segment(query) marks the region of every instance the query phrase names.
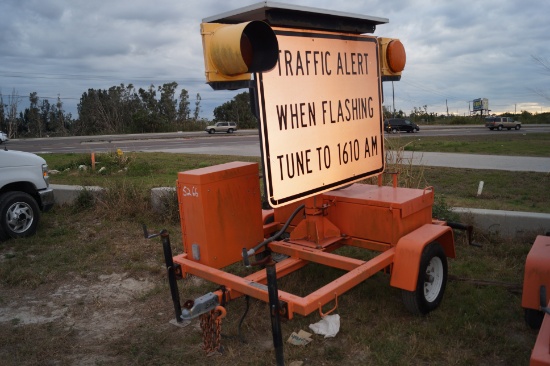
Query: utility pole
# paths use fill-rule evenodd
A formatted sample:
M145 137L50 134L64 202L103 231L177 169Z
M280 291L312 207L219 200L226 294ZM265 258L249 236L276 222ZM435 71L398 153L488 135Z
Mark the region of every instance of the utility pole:
M394 87L394 83L392 79L392 90L393 106L393 118L395 118L395 100Z

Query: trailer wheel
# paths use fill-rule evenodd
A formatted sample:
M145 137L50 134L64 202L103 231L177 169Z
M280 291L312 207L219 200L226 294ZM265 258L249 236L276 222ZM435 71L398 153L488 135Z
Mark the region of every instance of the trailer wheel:
M412 291L402 290L402 299L407 310L416 315L424 315L436 309L442 300L446 285L448 268L447 265L447 259L443 250L439 243L434 242L425 247L420 260L419 272L416 290Z

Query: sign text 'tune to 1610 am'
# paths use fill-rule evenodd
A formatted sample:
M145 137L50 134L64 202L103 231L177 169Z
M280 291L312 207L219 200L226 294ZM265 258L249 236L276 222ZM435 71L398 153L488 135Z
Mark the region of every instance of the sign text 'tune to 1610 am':
M356 36L283 30L277 32L279 47L279 59L275 68L268 72L256 75L259 98L260 119L266 186L271 206L276 207L382 172L384 165L382 120L381 115L381 92L378 65L378 46L376 38L367 36Z

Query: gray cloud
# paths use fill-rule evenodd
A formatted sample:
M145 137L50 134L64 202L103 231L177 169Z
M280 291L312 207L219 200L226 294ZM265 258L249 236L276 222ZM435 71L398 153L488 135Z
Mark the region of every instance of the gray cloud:
M211 118L213 108L234 96L238 92L213 92L204 82L202 48L199 27L201 19L250 4L256 1L172 0L96 0L6 0L0 7L0 92L7 95L14 89L24 97L35 90L42 98L61 96L67 109L75 111L80 95L89 88L105 88L123 83L143 87L175 81L194 98L197 92L202 95L203 117ZM550 111L550 104L531 90L547 90L548 76L541 76L541 68L532 59L531 55L549 59L548 36L550 29L547 19L550 3L530 0L520 2L509 0L466 1L458 0L452 2L419 0L397 1L361 0L338 2L323 0L302 0L299 5L388 18L390 22L377 28L375 35L400 38L407 49L407 63L402 81L395 83L396 108L409 112L412 108L427 105L428 111L445 112L446 100L452 113L468 113L468 101L482 96L489 99L491 109L497 112L511 111L519 106L533 112ZM391 83L384 86L387 102L391 95Z

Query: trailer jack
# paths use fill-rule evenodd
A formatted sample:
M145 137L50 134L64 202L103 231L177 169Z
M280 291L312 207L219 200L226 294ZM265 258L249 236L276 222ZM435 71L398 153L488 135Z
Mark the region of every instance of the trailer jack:
M179 264L175 264L173 260L173 256L171 248L170 240L168 231L164 229L158 233L150 234L145 224L142 224L145 239L151 239L160 236L163 247L163 250L169 283L171 295L175 313L175 318L177 323L182 323L182 312L178 288L176 280L182 278L181 266Z

